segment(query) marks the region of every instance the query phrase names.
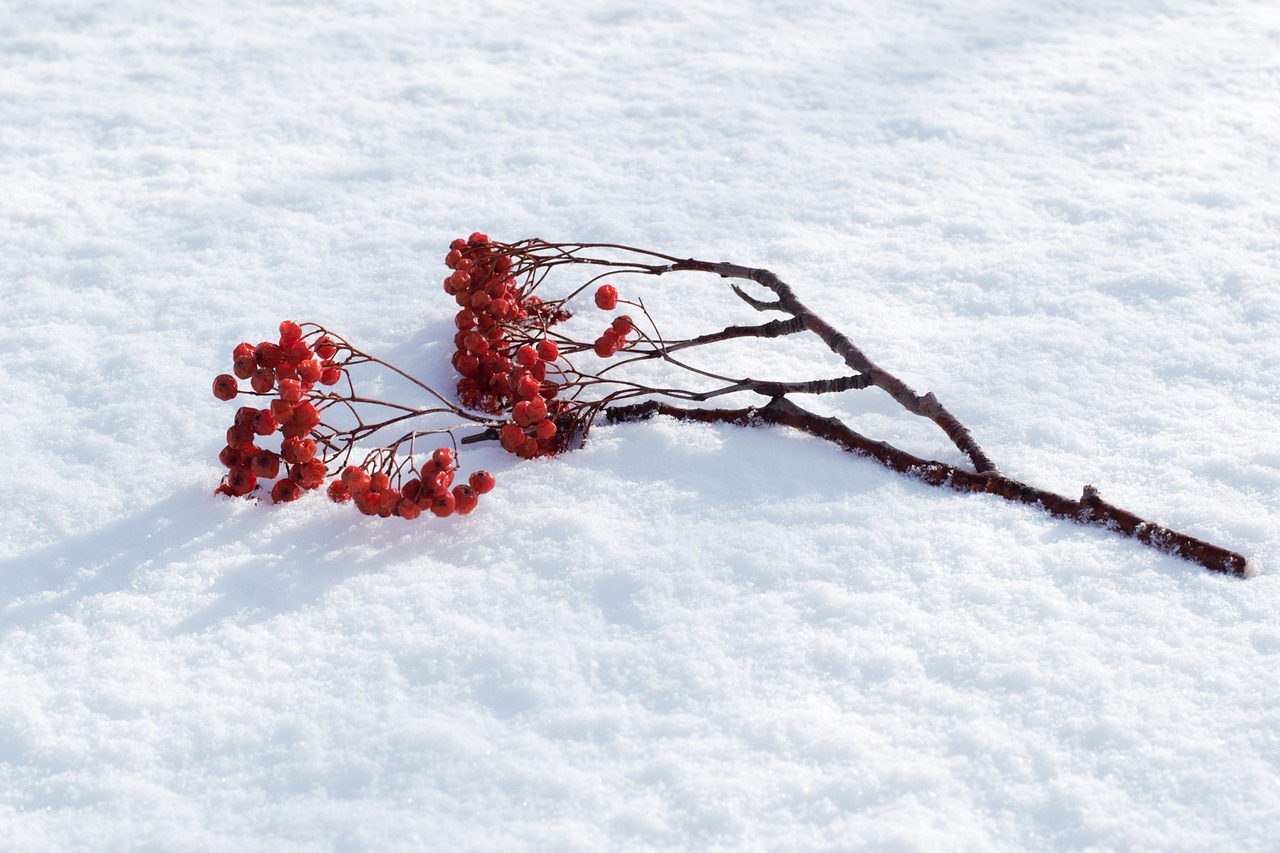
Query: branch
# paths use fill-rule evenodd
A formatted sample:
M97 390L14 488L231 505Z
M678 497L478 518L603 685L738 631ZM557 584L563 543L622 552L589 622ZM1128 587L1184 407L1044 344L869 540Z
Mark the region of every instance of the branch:
M944 463L921 458L888 444L865 437L837 419L822 417L797 406L784 397L775 397L767 406L736 409L689 409L651 400L632 405L609 407L605 414L611 422L626 422L646 419L659 414L682 420L750 426L764 424L787 426L833 443L850 452L871 457L883 465L932 486L992 494L1014 502L1037 505L1051 515L1084 524L1106 527L1164 553L1176 555L1210 570L1243 578L1251 576L1253 568L1243 555L1148 520L1104 501L1093 486L1086 486L1079 501L1017 481L992 471L974 472Z

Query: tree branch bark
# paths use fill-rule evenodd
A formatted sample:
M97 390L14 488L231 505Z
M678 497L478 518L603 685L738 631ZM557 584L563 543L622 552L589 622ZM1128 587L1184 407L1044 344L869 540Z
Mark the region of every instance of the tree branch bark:
M1085 486L1081 498L1076 500L1023 483L993 471L976 472L910 454L886 443L867 438L835 418L823 417L800 407L780 395L764 406L733 409L682 408L657 400L606 408L605 413L610 422L628 422L663 415L682 420L743 425L771 424L790 427L831 442L852 453L868 456L885 466L930 485L962 491L987 493L1015 502L1038 506L1053 516L1108 529L1134 539L1161 552L1179 556L1210 570L1244 578L1250 576L1253 568L1243 555L1153 522L1104 501L1092 485Z

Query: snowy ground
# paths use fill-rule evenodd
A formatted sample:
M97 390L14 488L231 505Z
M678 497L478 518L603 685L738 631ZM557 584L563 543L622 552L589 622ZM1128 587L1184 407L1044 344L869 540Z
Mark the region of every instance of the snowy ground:
M1280 10L1273 2L619 2L44 2L11 0L0 9L0 414L10 465L0 506L0 848L20 850L815 849L1269 849L1280 830L1280 584L1280 460ZM450 303L438 287L448 240L480 228L498 237L612 241L774 269L887 369L943 398L1011 476L1072 495L1091 482L1112 502L1262 560L1261 576L1227 580L1118 537L994 499L936 491L797 435L658 422L597 430L588 448L560 460L519 463L492 447L470 452L500 483L474 516L440 523L369 520L317 496L280 508L212 498L229 407L208 393L236 341L266 337L282 317L320 321L446 388ZM866 433L957 463L945 440L867 391L823 403ZM738 308L714 280L668 295L713 324Z

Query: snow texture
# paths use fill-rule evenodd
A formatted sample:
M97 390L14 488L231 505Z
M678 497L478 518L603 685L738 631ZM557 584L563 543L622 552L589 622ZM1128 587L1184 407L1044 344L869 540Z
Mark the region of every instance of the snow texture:
M16 850L1273 849L1280 825L1280 599L1280 515L1280 7L1271 1L879 2L308 2L9 0L0 10L0 414L8 462L0 514L0 848ZM1247 582L1218 576L1115 535L996 499L933 489L794 433L661 422L597 428L585 450L525 464L487 445L463 463L495 471L499 487L465 520L369 520L316 494L286 507L213 498L230 407L208 393L237 341L265 339L283 318L317 321L447 389L452 304L439 288L448 241L478 228L497 236L617 242L772 269L881 365L944 400L1010 476L1074 496L1089 482L1110 502L1251 556L1265 568ZM962 461L941 435L868 390L817 402L867 434L951 463ZM705 329L745 315L718 279L645 281L654 310ZM826 375L830 353L739 346L731 354L763 378Z

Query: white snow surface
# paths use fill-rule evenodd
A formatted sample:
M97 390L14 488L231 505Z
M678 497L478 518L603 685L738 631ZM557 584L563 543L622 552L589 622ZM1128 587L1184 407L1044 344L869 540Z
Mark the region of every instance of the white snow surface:
M8 462L0 508L0 848L8 850L1022 850L1265 850L1280 833L1280 577L1280 372L1280 5L1240 0L777 2L300 2L8 0L0 10L0 415ZM524 463L488 444L465 452L463 467L493 469L499 487L466 519L368 519L315 493L289 506L215 498L219 450L234 407L209 393L237 341L266 339L284 317L322 323L445 389L455 306L439 288L448 241L478 229L499 237L613 242L773 269L883 367L943 399L1010 476L1073 496L1088 482L1117 505L1246 554L1263 568L1249 581L1219 576L1121 537L995 498L934 489L794 432L661 422L598 427L582 451ZM943 436L872 389L813 402L871 436L950 463L963 461ZM656 315L709 330L756 317L716 279L689 275L639 283ZM761 343L729 350L752 376L796 379L836 374L829 352Z

